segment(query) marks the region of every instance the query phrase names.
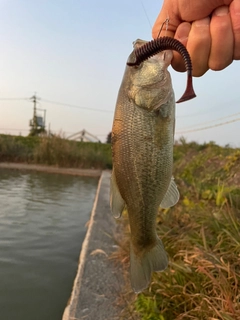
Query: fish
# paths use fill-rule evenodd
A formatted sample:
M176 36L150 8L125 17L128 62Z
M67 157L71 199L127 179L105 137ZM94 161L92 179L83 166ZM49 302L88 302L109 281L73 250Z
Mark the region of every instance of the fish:
M150 282L152 272L165 270L168 265L168 257L161 240L158 236L156 230L156 219L160 207L167 208L174 206L179 201L179 192L172 175L173 167L173 151L175 124L175 97L170 74L168 68L173 57L173 50L165 50L157 53L136 64L136 51L145 47L148 42L138 38L134 43L134 48L128 59L122 82L118 94L113 122L111 139L113 166L110 181L110 207L114 218L120 218L124 209L127 209L131 235L130 240L130 279L132 288L136 294L147 288Z

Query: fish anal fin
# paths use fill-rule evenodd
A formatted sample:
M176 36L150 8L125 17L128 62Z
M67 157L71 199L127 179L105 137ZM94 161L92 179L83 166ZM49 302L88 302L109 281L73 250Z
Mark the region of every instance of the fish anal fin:
M150 282L151 278L151 273L154 271L162 271L166 269L168 265L168 259L164 248L161 240L157 237L157 242L155 246L148 251L146 251L140 255L136 255L134 251L132 245L130 252L130 272L131 286L135 293L142 292L146 288L147 288Z
M120 218L125 206L125 202L121 196L116 181L114 170L113 169L112 174L110 180L110 206L112 213L115 218Z
M167 191L160 205L161 208L166 209L175 205L178 201L180 196L179 193L178 189L174 181L174 178L172 177Z

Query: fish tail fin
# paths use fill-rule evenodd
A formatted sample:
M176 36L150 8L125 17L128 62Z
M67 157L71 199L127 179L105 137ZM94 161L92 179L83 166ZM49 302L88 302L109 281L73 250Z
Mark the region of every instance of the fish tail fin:
M157 237L157 242L155 246L148 251L146 251L140 255L136 255L131 244L130 253L130 273L131 285L135 293L138 293L142 291L147 288L150 282L151 278L151 273L154 271L162 271L166 269L168 265L168 260L167 255L164 248L161 240Z

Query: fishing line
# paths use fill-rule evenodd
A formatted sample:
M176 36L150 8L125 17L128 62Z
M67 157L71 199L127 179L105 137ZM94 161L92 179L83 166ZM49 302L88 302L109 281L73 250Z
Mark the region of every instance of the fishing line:
M145 14L149 24L150 28L151 30L152 28L152 26L149 18L146 10L144 5L142 1L140 1Z

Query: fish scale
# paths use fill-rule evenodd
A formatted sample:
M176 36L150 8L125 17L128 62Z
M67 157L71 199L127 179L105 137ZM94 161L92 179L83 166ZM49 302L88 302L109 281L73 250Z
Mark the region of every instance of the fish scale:
M132 286L135 292L139 292L148 286L153 271L162 271L168 266L168 259L162 243L156 233L156 219L159 207L162 201L168 206L172 206L178 201L179 195L172 177L174 132L175 118L175 100L170 75L167 69L172 57L172 51L160 52L136 67L127 66L124 75L118 96L115 112L112 131L112 144L113 170L111 180L111 188L110 203L112 211L115 217L120 217L125 206L127 208L131 233L130 264L130 276ZM135 47L144 44L143 40L136 40ZM128 61L134 58L131 54Z

